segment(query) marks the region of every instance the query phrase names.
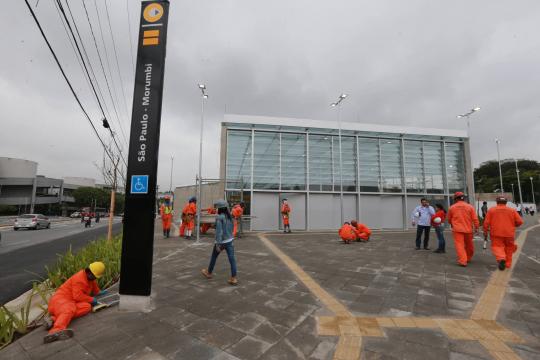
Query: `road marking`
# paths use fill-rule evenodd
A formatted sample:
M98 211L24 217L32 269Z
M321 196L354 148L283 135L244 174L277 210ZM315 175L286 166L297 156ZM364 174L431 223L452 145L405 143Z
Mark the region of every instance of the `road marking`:
M540 261L532 257L525 254L523 254L524 256L533 261L539 264L540 264Z
M497 271L493 273L474 310L470 319L447 319L412 317L356 317L341 303L326 291L293 260L281 250L263 234L258 234L260 239L295 275L329 310L333 312L335 316L318 316L317 327L319 336L340 336L334 355L333 360L354 360L359 359L361 355L362 337L385 337L382 328L427 328L440 329L449 339L460 340L478 341L496 359L522 359L505 343L526 343L521 337L495 321L501 305L513 268L505 272ZM536 225L522 231L517 240L518 250L514 256L514 267L515 267L529 231L540 226ZM540 262L525 255L536 262Z

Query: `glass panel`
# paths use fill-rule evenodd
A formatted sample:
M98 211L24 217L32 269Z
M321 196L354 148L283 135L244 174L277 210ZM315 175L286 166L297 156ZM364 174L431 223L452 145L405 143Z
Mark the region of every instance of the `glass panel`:
M342 144L341 143L342 152L342 165L343 175L341 180L340 178L339 153L339 136L333 136L333 159L334 187L334 191L340 191L340 181L343 181L343 192L356 192L356 177L357 172L356 165L356 139L351 137L341 136Z
M465 189L464 159L463 149L462 144L448 143L447 142L445 151L446 151L446 169L448 180L447 178L448 183L449 193L453 193L457 191L464 191Z
M380 192L380 184L379 177L380 173L379 150L379 143L378 139L368 138L358 138L359 154L360 180L360 190L364 192Z
M255 132L254 147L255 147L254 152L253 187L256 189L279 189L279 133Z
M442 143L438 142L424 142L424 159L426 188L428 193L444 193L443 170L443 162Z
M305 190L306 186L306 152L305 154L306 144L305 135L301 134L281 134L281 189L286 190Z
M398 192L402 191L401 159L401 149L400 140L380 139L382 172L382 186L384 192Z
M405 166L405 180L407 192L414 193L424 193L424 172L422 160L422 141L407 141L404 142Z
M332 141L330 136L318 135L309 135L309 166L310 186L310 190L315 191L332 191Z
M228 131L227 136L226 180L227 179L226 185L228 189L238 189L242 188L242 178L243 180L243 188L250 188L251 184L251 131Z

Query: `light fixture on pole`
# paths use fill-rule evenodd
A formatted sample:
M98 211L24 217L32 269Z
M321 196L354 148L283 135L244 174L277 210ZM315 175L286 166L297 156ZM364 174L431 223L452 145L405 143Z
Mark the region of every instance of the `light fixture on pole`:
M200 236L200 221L201 211L200 211L202 204L201 198L202 188L202 178L201 174L202 170L202 149L203 139L204 117L204 107L205 101L208 97L206 90L206 86L203 84L198 84L198 87L201 91L201 116L200 137L199 160L198 168L197 181L197 206L196 229L196 244L199 244Z
M467 122L467 135L469 140L469 145L471 138L470 133L470 116L479 111L481 107L474 107L466 113L458 115L457 114L457 118L466 118ZM472 197L470 193L469 198L474 205L475 199L475 194L474 173L474 168L472 162L472 153L470 150L470 144L469 146L470 158L471 158L472 182Z
M515 161L516 172L518 185L519 196L520 204L523 204L522 195L521 187L520 183L520 179L519 174L520 172L518 168L518 160L516 159L514 159Z
M534 191L533 178L534 177L529 177L531 184L531 188L532 196L533 204L536 206Z
M339 155L339 161L340 183L340 226L344 222L343 199L343 187L342 164L342 147L341 130L340 107L341 102L347 97L347 94L342 93L339 97L337 101L330 105L337 108L338 128Z
M500 185L501 194L504 193L503 181L501 164L500 155L500 148L499 150L500 143L500 139L496 138L495 140L497 147L498 165L499 169Z

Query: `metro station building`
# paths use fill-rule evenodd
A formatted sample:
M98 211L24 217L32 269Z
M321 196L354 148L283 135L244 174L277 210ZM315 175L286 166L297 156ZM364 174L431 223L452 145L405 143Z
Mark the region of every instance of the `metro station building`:
M358 219L374 229L402 229L410 226L411 213L423 196L433 203L442 203L447 209L456 190L472 195L472 172L468 138L465 131L457 130L420 128L341 122L341 174L340 169L340 141L338 123L316 120L237 115L225 115L221 131L221 157L220 178L225 180L225 194L231 203L242 199L246 204L246 214L251 215L249 229L254 230L281 230L280 202L286 197L292 209L290 228L300 230L337 229L340 225L340 198L342 192L344 220Z

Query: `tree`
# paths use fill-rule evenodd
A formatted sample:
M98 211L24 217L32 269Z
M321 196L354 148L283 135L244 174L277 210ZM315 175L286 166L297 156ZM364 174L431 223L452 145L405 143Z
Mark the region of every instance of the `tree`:
M523 200L525 202L532 202L533 198L532 195L530 178L533 178L534 193L536 201L540 201L540 163L534 160L518 159L518 167L520 171L520 178ZM481 164L479 167L474 170L475 188L477 193L491 193L500 191L500 182L498 160L491 160ZM508 193L512 192L511 184L514 184L514 191L516 200L519 199L518 190L518 185L515 162L512 158L501 161L501 166L504 191Z
M110 196L109 191L104 189L89 187L80 187L73 192L73 196L75 200L75 205L79 207L89 207L94 205L94 202L96 207L109 208Z

